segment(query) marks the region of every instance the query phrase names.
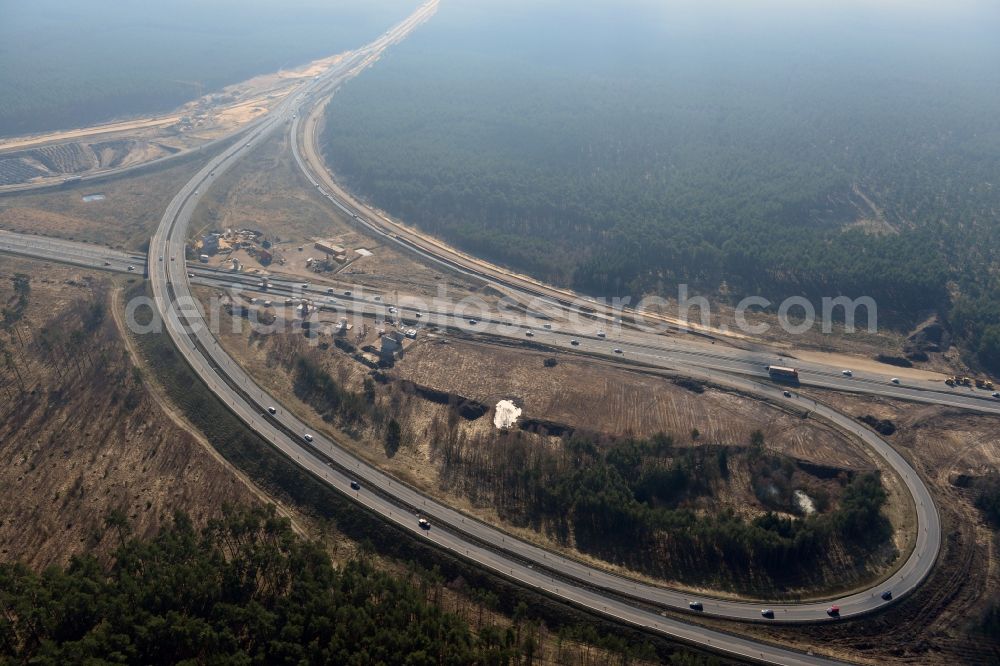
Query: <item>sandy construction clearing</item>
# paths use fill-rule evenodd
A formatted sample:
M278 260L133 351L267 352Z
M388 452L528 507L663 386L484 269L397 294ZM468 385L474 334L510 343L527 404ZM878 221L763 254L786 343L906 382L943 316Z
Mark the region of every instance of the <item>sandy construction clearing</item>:
M89 127L6 139L0 139L0 151L17 150L47 144L86 139L108 134L133 132L172 125L180 121L181 115L175 113L170 115L116 122Z

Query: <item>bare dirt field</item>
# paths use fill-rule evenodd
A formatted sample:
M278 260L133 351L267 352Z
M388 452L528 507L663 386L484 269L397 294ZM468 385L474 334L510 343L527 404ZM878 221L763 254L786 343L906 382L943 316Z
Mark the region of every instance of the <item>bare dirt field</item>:
M0 197L0 229L91 242L127 250L144 250L171 199L185 182L198 170L199 164L193 161L180 163L154 172L93 184L81 184L56 189ZM104 194L104 199L87 201L83 197L97 193Z
M493 405L500 399L514 399L524 408L524 415L572 425L582 430L625 436L647 437L660 432L675 434L681 442L691 442L688 435L696 428L700 433L699 442L747 445L754 430L763 432L768 447L780 453L826 465L856 469L871 468L870 460L836 431L742 395L710 388L699 394L661 378L606 366L568 354L548 354L451 340L448 344L424 343L413 349L393 369L397 376ZM544 358L556 358L556 367L544 368Z
M163 406L129 356L111 314L113 284L102 275L58 267L28 281L27 306L20 308L14 278L36 272L31 263L0 256L0 300L8 311L20 313L0 327L0 343L11 358L0 370L0 383L4 396L0 426L0 446L6 463L0 469L0 499L5 511L0 523L0 561L20 560L34 567L67 562L72 555L88 552L108 554L120 543L116 530L104 524L113 511L123 512L134 534L151 535L178 510L187 512L198 525L217 514L224 503L257 503L261 499Z
M206 194L192 218L189 235L194 239L207 232L246 228L260 230L273 244L274 262L265 267L256 260L237 253L248 269L315 280L327 279L367 286L380 291L402 288L409 294L434 296L441 286L467 293L470 286L453 276L424 266L396 249L362 233L334 206L314 190L299 172L292 157L287 135L277 135L255 149L251 156L222 177ZM317 273L306 266L307 259L322 259L326 255L314 247L316 240L327 240L347 250L347 261L334 263L334 270ZM209 260L214 264L224 262L228 256L218 255ZM370 256L358 252L365 249Z

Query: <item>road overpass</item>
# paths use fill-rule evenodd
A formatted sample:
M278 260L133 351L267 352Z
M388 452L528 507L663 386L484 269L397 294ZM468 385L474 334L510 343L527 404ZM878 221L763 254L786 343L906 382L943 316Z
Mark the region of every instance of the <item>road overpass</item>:
M249 130L240 142L222 149L180 190L169 205L151 242L150 284L167 331L183 356L205 383L237 416L291 460L399 528L486 569L550 596L624 622L740 658L785 664L820 664L830 660L666 617L648 606L687 612L692 595L624 578L545 550L464 515L379 471L346 451L336 441L316 433L259 386L220 346L212 335L191 295L189 272L207 284L225 284L227 279L187 266L183 260L188 222L200 199L214 181L274 131L294 123L297 111L357 73L434 12L433 1L375 42L351 54L340 64L278 106L274 112ZM918 520L915 550L892 578L871 589L826 602L771 604L777 622L837 622L826 615L827 606L837 602L843 618L869 613L910 594L930 572L940 547L940 523L929 492L919 477L885 441L850 417L804 397L793 396L796 405L860 438L899 474L912 496ZM557 348L674 369L776 401L786 400L780 388L751 379L764 373L761 354L735 349L706 350L681 340L657 340L633 334L613 342L571 331L551 331L544 343ZM953 396L925 387L887 386L880 377L858 377L850 386L873 394L935 402L953 399L955 405L989 412L1000 409L977 396ZM45 240L49 260L59 253L76 265L122 270L119 263L135 259L134 255L110 256L101 248L86 250ZM703 597L704 614L759 623L762 604ZM845 381L822 367L803 369L802 382L837 389ZM348 299L352 310L378 312L380 305ZM434 527L426 532L417 527L416 514L430 517ZM371 215L327 192L353 215ZM21 240L0 234L0 246L14 247ZM31 243L20 243L15 252L28 257ZM891 590L895 600L886 603L879 593ZM522 338L525 333L515 327L508 336ZM355 479L363 485L358 492L349 487ZM311 444L302 438L307 431L315 436ZM440 315L459 323L453 312ZM476 275L474 265L461 268ZM623 351L615 355L612 344ZM480 272L482 279L496 279ZM419 249L436 260L434 253Z

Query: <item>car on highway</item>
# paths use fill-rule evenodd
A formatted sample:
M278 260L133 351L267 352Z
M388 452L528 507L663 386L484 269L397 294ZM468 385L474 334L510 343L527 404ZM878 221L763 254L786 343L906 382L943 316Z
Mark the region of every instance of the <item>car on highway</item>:
M421 318L422 317L422 313L418 312L416 312L414 316L417 318Z
M783 392L783 396L787 398L788 398L792 397L792 393L786 390L784 391Z
M703 611L703 606L702 602L698 601L690 601L688 605L691 610L699 611Z
M359 482L355 480L350 481L350 486L353 490L357 491L361 489Z
M900 384L900 379L898 378L893 377L890 381L892 383L898 385Z
M575 339L571 339L570 344L574 346L579 346L580 343L579 340Z
M273 415L274 414L276 414L276 407L272 406L269 406L268 408L268 412Z
M613 350L615 354L623 354L623 350L620 348L616 348Z
M373 297L373 301L378 302L380 302L382 297L377 295Z
M331 287L326 290L326 293L331 294L335 293L335 292L334 288Z
M418 524L420 528L425 530L429 530L431 526L429 520L421 516L418 520Z
M303 436L304 440L308 442L313 442L314 440L313 436L309 433L305 433Z
M132 265L128 265L127 267L127 271L131 272L135 270L135 267Z
M529 329L527 331L526 329L525 335L528 337L533 337L534 335L533 331Z
M111 264L111 262L109 261L104 261L104 266L110 266Z
M1000 392L995 391L991 394L993 398L1000 398Z
M163 262L163 257L161 254L159 257L159 261Z
M839 617L840 613L840 609L838 605L833 605L826 609L827 615L831 617Z
M468 322L471 325L475 325L478 323L477 320L473 319L469 319Z
M548 323L544 323L546 324L543 324L543 328L547 330L551 330L552 329L552 325Z
M890 590L886 590L881 593L881 598L886 601L891 600L893 596L891 591Z
M343 295L348 297L352 296L352 292L349 290L343 292Z
M308 290L309 288L309 284L307 283L303 283L301 286L303 290Z
M606 338L606 333L603 331L598 331L597 333L597 337L602 338Z
M761 611L761 615L766 618L773 619L774 617L774 611L771 609L762 609Z
M195 276L195 274L193 273L188 273L188 277L190 278L194 278Z
M853 371L849 369L841 370L841 374L846 377L852 377L853 375Z

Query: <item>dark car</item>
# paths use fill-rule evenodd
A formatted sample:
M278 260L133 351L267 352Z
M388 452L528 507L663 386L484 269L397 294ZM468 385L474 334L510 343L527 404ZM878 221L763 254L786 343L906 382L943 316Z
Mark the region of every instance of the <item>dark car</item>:
M697 611L703 611L703 606L702 602L698 601L689 601L689 609Z
M352 489L356 491L361 489L360 488L360 484L356 481L351 481L350 485Z
M761 615L766 618L773 619L774 617L774 611L770 609L765 609L761 610Z
M886 601L891 600L893 596L891 591L890 590L886 590L881 593L881 598Z
M833 605L826 610L826 613L831 617L839 617L840 613L840 609L838 605Z
M428 530L431 528L430 522L425 518L421 517L418 521L418 524L421 529Z
M276 408L277 407L272 406L268 407L268 412L273 415L274 414L276 414Z

